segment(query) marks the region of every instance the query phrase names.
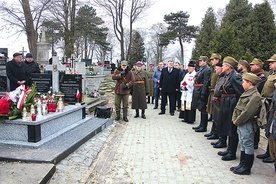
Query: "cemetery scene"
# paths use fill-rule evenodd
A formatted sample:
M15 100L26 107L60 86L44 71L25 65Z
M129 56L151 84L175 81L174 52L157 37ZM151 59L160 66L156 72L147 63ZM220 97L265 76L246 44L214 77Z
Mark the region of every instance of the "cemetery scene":
M0 36L0 184L174 184L247 184L276 184L276 6L276 0L196 0L192 1L174 0L170 1L160 0L75 0L65 1L37 0L0 0L1 27Z

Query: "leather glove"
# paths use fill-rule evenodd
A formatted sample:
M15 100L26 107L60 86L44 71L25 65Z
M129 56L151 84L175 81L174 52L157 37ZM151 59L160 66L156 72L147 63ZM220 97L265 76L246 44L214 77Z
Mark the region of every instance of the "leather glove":
M203 102L205 100L205 96L203 95L201 95L200 98Z
M124 69L121 73L121 76L125 76L126 75L126 71Z

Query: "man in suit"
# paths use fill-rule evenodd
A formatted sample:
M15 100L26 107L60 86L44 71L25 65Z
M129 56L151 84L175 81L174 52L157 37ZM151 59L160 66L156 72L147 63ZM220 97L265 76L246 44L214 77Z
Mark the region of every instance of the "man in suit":
M167 67L162 70L160 78L160 90L162 95L161 102L161 113L160 111L159 115L165 114L165 107L167 103L167 97L169 97L169 111L171 116L174 116L175 106L175 95L178 90L179 92L179 73L178 69L174 68L173 65L173 61L168 61L167 66Z

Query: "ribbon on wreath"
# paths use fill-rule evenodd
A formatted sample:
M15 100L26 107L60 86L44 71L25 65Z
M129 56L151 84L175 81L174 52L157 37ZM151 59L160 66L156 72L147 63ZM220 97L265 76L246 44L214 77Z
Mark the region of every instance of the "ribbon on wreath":
M29 88L25 89L24 89L20 95L19 98L17 105L17 108L21 110L23 109L23 107L25 100L27 96L31 91L31 89Z

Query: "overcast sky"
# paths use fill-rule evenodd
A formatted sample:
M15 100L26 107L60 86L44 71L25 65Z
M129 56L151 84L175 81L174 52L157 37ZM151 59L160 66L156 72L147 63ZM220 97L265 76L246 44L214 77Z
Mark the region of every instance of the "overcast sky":
M190 16L189 20L189 24L199 26L205 14L208 7L213 7L215 14L219 9L223 9L229 2L229 0L152 0L154 4L147 12L147 13L141 22L139 20L139 24L134 27L142 27L144 26L149 28L152 25L159 22L163 22L163 16L172 12L183 11L187 11ZM0 43L0 48L4 48L8 47L9 57L15 52L21 51L23 47L28 51L28 46L26 40L26 35L21 35L18 39L18 36L9 37L5 36L8 34L1 32L0 37L1 42ZM185 44L185 55L186 55L185 59L189 59L193 45L194 44ZM248 1L254 4L261 3L265 0L250 0ZM12 30L8 31L12 33Z

